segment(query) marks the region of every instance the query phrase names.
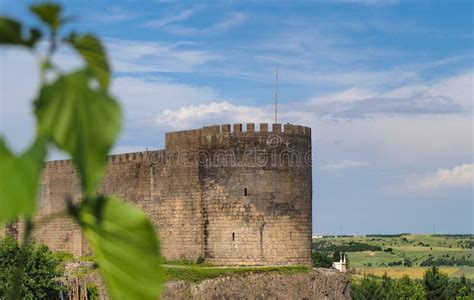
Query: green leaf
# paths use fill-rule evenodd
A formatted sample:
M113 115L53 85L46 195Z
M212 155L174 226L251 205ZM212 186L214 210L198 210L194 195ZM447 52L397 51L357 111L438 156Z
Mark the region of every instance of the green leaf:
M0 17L0 44L20 45L24 46L33 47L36 43L41 37L41 32L36 29L30 29L30 37L28 40L24 40L22 36L22 25L18 22L16 20L5 17Z
M30 29L30 37L26 42L25 40L25 44L29 46L29 47L33 47L40 39L42 35L40 31L38 29L34 28Z
M161 291L161 285L165 282L164 271L161 265L160 245L152 225L144 212L116 198L110 197L101 197L85 200L74 214L90 244L108 288L109 293L112 299L158 299Z
M89 67L99 82L102 88L106 90L108 87L110 76L110 70L106 54L100 40L93 35L89 34L79 36L72 34L66 41L70 43L79 53L84 59L87 63Z
M32 13L39 17L39 19L49 26L53 31L56 31L62 23L61 18L60 20L61 7L55 3L51 3L47 2L42 4L34 5L30 7Z
M22 45L24 42L21 35L21 24L15 20L8 18L4 17L0 17L0 43L3 44L18 44Z
M34 214L37 204L37 195L43 163L46 153L46 139L38 138L32 146L26 152L19 156L15 156L8 148L3 138L0 138L0 225L12 220L20 216L30 216Z
M40 133L51 137L56 146L70 154L81 175L81 182L85 196L93 196L104 172L107 160L106 156L111 148L120 130L121 112L118 103L103 90L93 89L90 86L93 78L89 70L80 70L61 76L53 83L43 86L35 103L35 110L38 120L38 128Z

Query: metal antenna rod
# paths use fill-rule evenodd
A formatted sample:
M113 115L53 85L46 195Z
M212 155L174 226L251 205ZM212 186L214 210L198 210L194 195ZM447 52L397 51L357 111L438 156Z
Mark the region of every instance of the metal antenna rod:
M277 125L278 121L278 66L276 69L275 80L276 78L275 85L275 122Z

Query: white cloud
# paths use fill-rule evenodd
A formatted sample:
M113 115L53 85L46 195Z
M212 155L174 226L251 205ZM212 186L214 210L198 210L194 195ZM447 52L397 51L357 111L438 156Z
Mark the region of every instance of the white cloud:
M337 159L346 159L350 157L354 160L369 161L376 168L398 170L402 169L409 170L422 170L441 164L448 164L455 160L467 160L472 159L472 146L473 138L472 117L464 115L428 115L420 116L406 115L388 116L380 115L371 118L328 121L314 118L298 122L312 127L313 137L315 141L315 148L321 158L329 157Z
M189 18L194 14L194 10L190 9L186 9L179 13L158 19L153 20L149 21L144 24L145 27L155 28L156 29L161 28L167 25L182 21L183 21Z
M432 83L423 82L419 82L415 84L406 84L396 88L387 90L371 89L355 86L349 89L334 93L321 95L310 99L307 103L313 107L317 115L322 117L341 118L357 118L370 116L376 114L384 114L388 115L397 114L411 114L415 115L430 114L470 114L472 110L472 92L473 86L472 81L472 77L474 73L470 72L447 78L442 79Z
M226 19L211 26L203 31L207 33L218 33L223 32L235 27L239 26L245 22L248 18L249 17L245 14L237 12L230 14Z
M410 177L405 184L405 189L410 192L428 193L429 194L445 189L474 188L474 164L470 163L471 164L465 164L446 169L439 169L435 172L430 174L416 175L408 176Z
M212 34L217 34L225 32L231 29L239 26L243 24L248 18L246 14L238 12L234 12L229 15L223 20L219 22L213 24L207 27L200 28L184 26L176 25L170 25L166 26L166 30L172 33L182 35Z
M352 88L339 92L322 95L309 100L308 103L313 104L320 104L334 102L352 102L370 98L372 98L378 94L371 90L362 88L352 87Z
M468 72L442 79L432 84L424 84L420 83L415 85L408 85L400 87L384 93L380 96L387 97L411 98L428 97L444 97L452 99L455 102L462 106L468 111L472 110L473 100L473 91L474 87L473 80L474 72Z
M156 118L156 124L172 129L176 129L201 127L202 125L234 123L261 122L271 122L269 111L261 107L256 107L241 105L235 105L225 101L221 102L214 102L207 104L193 105L183 106L176 110L166 109Z
M220 59L220 56L207 51L188 49L182 49L183 43L173 44L154 42L130 40L110 39L106 39L106 46L110 53L113 70L121 72L188 72L192 71L197 67L207 63L211 61Z
M85 18L86 18L93 22L97 22L109 24L118 23L125 21L131 20L137 18L139 15L128 10L121 6L116 5L113 5L105 7L105 11L96 11L92 13L86 15Z
M291 83L310 84L316 84L328 86L356 86L362 89L367 89L378 88L388 86L397 86L419 81L418 75L415 71L407 70L391 69L380 71L364 70L352 69L339 71L337 70L324 70L320 72L313 70L308 70L297 68L288 70L287 74L287 78Z
M155 121L163 116L163 111L171 109L179 109L184 106L210 103L219 99L218 93L211 88L207 87L192 86L176 82L168 81L166 79L153 77L144 78L140 78L128 76L121 76L113 80L112 85L112 93L118 97L124 107L125 121L125 135L130 134L127 130L133 128L137 129L140 128L148 130L151 128L157 128L161 129L166 128L180 127L180 125L171 125L178 124L178 120L164 116L163 118L169 122L169 126L165 126L166 121L158 122ZM187 120L182 120L183 125Z
M345 160L321 160L316 163L316 168L320 169L321 170L333 171L342 170L350 168L361 168L370 166L370 163L365 161Z

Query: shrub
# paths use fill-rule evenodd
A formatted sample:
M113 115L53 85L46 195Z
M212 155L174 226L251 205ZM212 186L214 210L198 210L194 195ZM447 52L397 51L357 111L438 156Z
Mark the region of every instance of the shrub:
M323 252L314 251L313 253L312 251L312 259L313 265L314 267L325 268L332 268L332 265L333 261L332 257L327 254Z
M412 267L413 264L411 260L407 258L405 258L403 264L404 266L408 267Z
M352 279L352 296L354 300L362 299L366 300L379 299L389 299L430 300L443 300L450 299L463 300L474 299L474 294L471 286L472 282L464 277L458 278L450 278L445 274L439 271L435 266L425 272L424 280L412 280L406 275L399 279L393 279L385 274L381 277L377 277L373 275L366 275L360 280Z
M395 280L389 292L389 299L404 299L417 300L421 300L425 299L426 295L424 288L422 284L416 281L411 280L406 274L401 279Z
M389 263L386 265L391 266L400 266L404 263L401 261L395 261L391 262L387 262Z
M436 266L433 266L429 269L428 269L424 275L423 283L424 283L427 299L445 299L446 297L448 285L448 278L447 274L440 272Z
M385 299L385 290L380 279L372 275L365 275L360 282L354 282L352 285L352 298L355 300L378 299Z
M199 264L203 264L205 262L205 258L203 256L199 256L196 260L196 263Z
M14 280L19 280L21 288L19 292L22 299L55 299L59 297L59 292L63 289L59 279L63 275L64 269L63 264L65 255L56 255L51 252L48 247L43 245L37 246L32 242L22 251L20 246L15 239L8 237L0 241L0 299L5 298L12 293L12 288ZM20 260L24 261L24 268L19 274L17 270Z

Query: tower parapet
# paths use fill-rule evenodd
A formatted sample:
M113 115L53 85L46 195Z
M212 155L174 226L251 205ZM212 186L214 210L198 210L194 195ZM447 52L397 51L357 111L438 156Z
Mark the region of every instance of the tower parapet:
M246 123L245 127L240 123L233 124L228 124L205 126L199 129L178 131L166 133L166 140L180 138L196 138L201 136L216 135L223 133L228 134L264 134L268 133L289 134L309 136L311 135L311 128L299 125L287 124L282 125L281 123L273 124L270 128L268 123L259 123L259 131L254 123Z

